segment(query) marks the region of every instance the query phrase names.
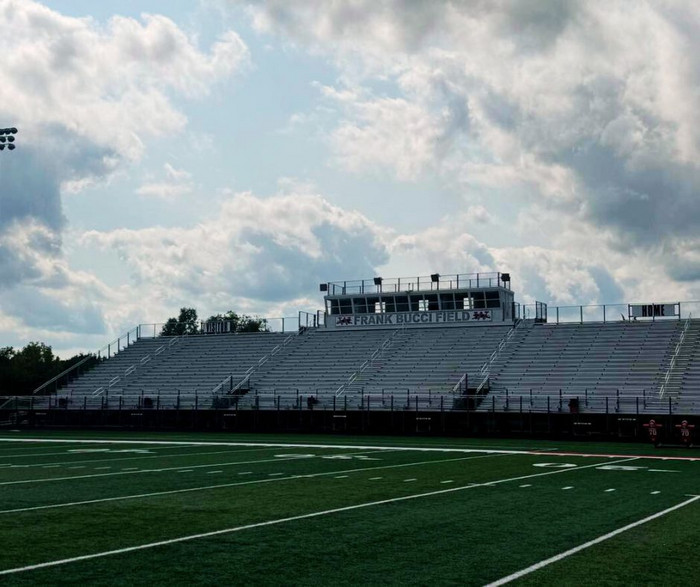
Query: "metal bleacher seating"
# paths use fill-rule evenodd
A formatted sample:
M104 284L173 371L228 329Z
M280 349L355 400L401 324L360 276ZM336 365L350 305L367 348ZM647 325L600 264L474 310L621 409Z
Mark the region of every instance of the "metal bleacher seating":
M576 398L590 411L620 410L620 403L634 401L635 410L641 400L640 410L657 409L659 389L683 325L680 321L659 320L580 324L531 324L519 330L511 344L494 365L491 372L490 394L481 405L482 410L503 409L507 402L521 401L520 396L526 396L525 404L528 409L540 411L554 407L562 410L561 400ZM632 406L625 406L626 411L634 411Z

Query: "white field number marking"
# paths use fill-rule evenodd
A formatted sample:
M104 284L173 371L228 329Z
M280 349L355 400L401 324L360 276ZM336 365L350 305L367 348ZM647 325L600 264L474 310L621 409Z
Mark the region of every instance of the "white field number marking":
M109 449L96 448L92 449L71 449L66 452L71 453L126 453L147 454L151 454L152 451L145 449Z

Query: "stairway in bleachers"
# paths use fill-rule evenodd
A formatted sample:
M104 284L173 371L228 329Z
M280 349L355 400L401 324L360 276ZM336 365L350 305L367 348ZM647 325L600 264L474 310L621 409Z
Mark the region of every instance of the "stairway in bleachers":
M479 370L509 330L511 326L498 326L496 327L438 328L406 331L405 338L389 352L383 361L379 361L374 367L364 372L354 387L355 391L361 390L365 393L395 392L426 393L430 391L434 393L449 393L466 372L475 384Z
M678 410L688 413L700 413L700 319L690 321L686 336L680 351L676 366L672 375L671 395L675 392Z

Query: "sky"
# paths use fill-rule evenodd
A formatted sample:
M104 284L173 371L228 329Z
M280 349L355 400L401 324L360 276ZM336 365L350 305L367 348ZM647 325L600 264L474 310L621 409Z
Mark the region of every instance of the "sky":
M447 273L510 272L517 300L563 305L700 300L700 3L689 1L441 0L324 0L249 2L226 0L0 0L0 127L17 126L17 149L0 152L0 347L43 341L61 356L95 350L139 323L161 323L187 305L204 317L229 311L277 318L322 308L320 282Z

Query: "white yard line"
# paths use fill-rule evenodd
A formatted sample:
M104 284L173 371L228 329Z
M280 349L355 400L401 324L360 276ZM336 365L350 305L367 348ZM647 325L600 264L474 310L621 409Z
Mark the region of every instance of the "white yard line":
M0 438L0 442L36 442L59 443L107 444L148 445L176 445L199 446L240 446L261 447L333 449L356 450L401 451L432 452L481 453L498 454L517 454L551 456L591 457L604 458L628 458L689 461L700 461L700 457L686 457L628 454L592 453L583 453L541 450L528 450L433 447L375 445L354 445L294 443L233 442L154 441L146 440L78 440L56 439L18 438Z
M489 584L487 587L495 587L509 583L542 568L566 558L583 550L607 540L627 531L679 509L684 507L700 499L700 496L695 496L687 500L635 522L629 524L599 537L537 563L531 566Z
M0 571L0 576L58 566L71 563L138 551L205 538L238 532L245 530L269 526L334 514L392 503L452 493L487 485L487 484L471 484L469 485L445 489L364 503L278 519L186 536L107 551L8 569ZM600 462L575 468L560 469L488 482L489 485L504 483L530 478L561 474L600 466ZM626 459L609 463L625 462L634 459ZM682 505L700 498L698 495ZM681 507L677 506L666 511Z

